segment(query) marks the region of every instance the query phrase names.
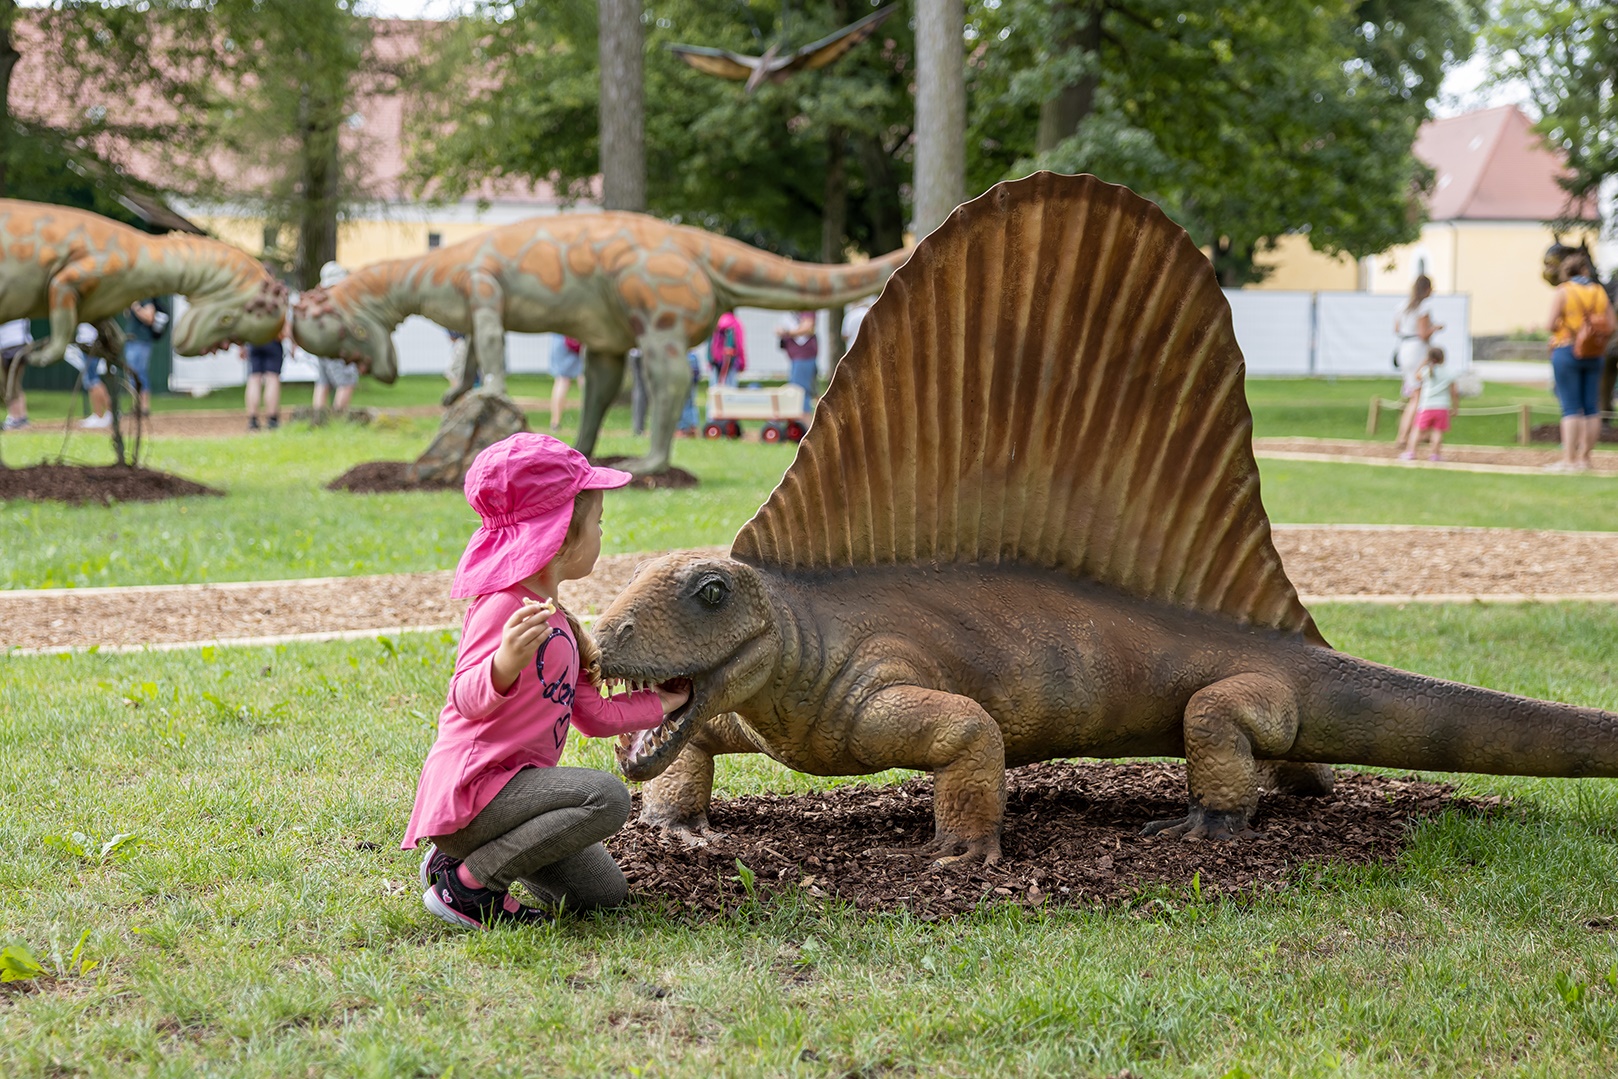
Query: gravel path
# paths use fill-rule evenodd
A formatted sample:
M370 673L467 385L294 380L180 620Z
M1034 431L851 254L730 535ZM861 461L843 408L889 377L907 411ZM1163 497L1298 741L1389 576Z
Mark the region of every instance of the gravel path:
M210 641L230 642L296 635L359 635L459 625L466 603L449 599L450 572L365 577L130 588L0 592L0 648L34 651L98 645L111 649ZM1459 528L1356 526L1276 526L1276 543L1292 579L1309 602L1337 599L1373 600L1583 597L1618 602L1618 534ZM650 556L638 554L603 557L591 579L567 585L562 598L585 615L601 610L627 583L637 564Z
M1552 444L1535 447L1508 447L1444 445L1442 462L1425 461L1425 442L1419 461L1398 461L1399 446L1389 439L1379 441L1288 437L1284 438L1254 438L1254 454L1260 458L1375 464L1399 467L1513 473L1534 473L1560 458L1559 446ZM1598 450L1593 456L1594 472L1603 475L1618 475L1618 451Z

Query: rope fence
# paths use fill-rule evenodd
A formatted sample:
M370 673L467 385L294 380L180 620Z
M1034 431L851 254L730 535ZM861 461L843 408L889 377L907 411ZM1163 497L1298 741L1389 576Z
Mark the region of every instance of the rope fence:
M1523 445L1529 444L1533 413L1537 412L1551 415L1559 419L1561 414L1556 406L1524 403L1519 405L1461 407L1456 414L1460 416L1479 416L1516 414L1518 418L1517 443ZM1400 415L1408 402L1372 396L1370 403L1367 422L1367 435L1375 436L1384 410ZM1608 419L1618 417L1618 412L1601 412L1601 418Z

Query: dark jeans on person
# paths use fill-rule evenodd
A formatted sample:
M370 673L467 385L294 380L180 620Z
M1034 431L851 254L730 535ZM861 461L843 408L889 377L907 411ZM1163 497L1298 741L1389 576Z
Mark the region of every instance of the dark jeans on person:
M1598 390L1602 360L1598 358L1576 359L1572 345L1553 348L1551 359L1555 391L1559 400L1563 416L1594 416L1599 414Z
M817 375L817 359L813 358L789 360L789 383L800 386L804 389L806 402L812 402L815 395Z
M568 767L528 768L520 770L466 827L450 835L433 839L440 850L464 861L470 873L487 887L503 891L519 879L542 902L562 902L568 909L581 910L620 905L629 893L624 875L600 841L621 830L631 809L630 795L624 784L611 774L593 769Z

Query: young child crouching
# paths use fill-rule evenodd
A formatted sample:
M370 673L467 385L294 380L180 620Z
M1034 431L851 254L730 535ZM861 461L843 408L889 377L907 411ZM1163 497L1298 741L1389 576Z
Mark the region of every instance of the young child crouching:
M466 498L482 519L457 567L452 596L475 598L466 615L457 660L434 743L424 763L403 849L430 837L421 870L424 904L433 914L455 925L480 930L497 921L547 920L551 912L522 905L507 890L519 879L540 900L578 910L618 905L627 895L626 879L601 842L624 825L631 805L624 783L605 771L556 766L571 726L595 738L655 727L689 695L656 688L609 700L599 692L598 654L592 641L554 598L561 582L588 577L600 553L603 490L624 486L633 477L618 470L592 467L584 456L553 437L520 432L482 451L468 470Z

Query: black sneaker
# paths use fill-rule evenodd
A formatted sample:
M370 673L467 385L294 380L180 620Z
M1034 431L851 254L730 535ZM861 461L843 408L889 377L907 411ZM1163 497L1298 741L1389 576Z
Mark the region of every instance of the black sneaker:
M550 916L540 909L523 906L507 893L486 888L472 889L461 883L455 870L434 875L432 886L423 893L423 903L431 913L450 924L473 930L484 930L498 923L518 925L550 922Z
M278 414L268 416L267 425L270 430L278 429L280 422Z
M461 860L452 857L440 851L435 844L430 843L426 845L418 876L423 889L430 887L435 876L441 872L453 871L461 864Z
M256 431L260 429L260 423L257 415L248 417L248 431Z

